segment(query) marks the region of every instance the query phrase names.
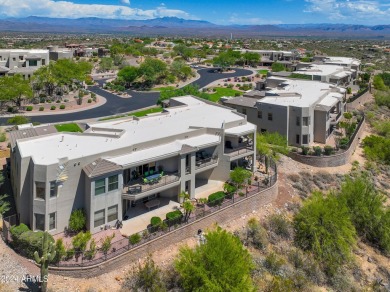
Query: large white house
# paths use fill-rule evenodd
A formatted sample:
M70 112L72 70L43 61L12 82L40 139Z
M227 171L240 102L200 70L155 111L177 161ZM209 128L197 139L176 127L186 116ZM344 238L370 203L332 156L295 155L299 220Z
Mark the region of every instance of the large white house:
M117 219L121 220L126 214L131 215L135 206L143 202L157 197L178 200L178 194L186 190L193 199L199 182L206 183L210 180L217 181L227 181L231 168L238 165L251 169L255 163L255 140L256 126L248 122L245 115L229 108L189 96L170 99L169 107L160 113L140 118L131 117L90 124L84 133L57 133L51 125L19 130L10 133L11 145L11 180L20 222L27 224L34 230L47 230L53 234L61 232L66 228L72 211L83 207L87 215L87 228L93 232L99 231L105 225L115 223Z
M25 79L29 79L32 75L34 71L41 67L49 64L49 50L33 49L29 50L17 49L0 49L0 76L8 75L21 74Z

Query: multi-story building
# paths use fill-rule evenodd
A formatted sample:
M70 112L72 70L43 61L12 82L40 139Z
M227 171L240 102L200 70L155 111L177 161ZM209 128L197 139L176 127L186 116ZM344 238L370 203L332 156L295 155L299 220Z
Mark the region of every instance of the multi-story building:
M326 143L326 142L340 119L345 109L345 100L346 90L331 84L315 81L282 78L278 77L270 77L265 81L257 83L256 90L245 93L243 97L239 97L225 100L223 104L236 109L247 116L248 121L256 125L259 132L278 132L287 138L289 144L299 146L304 145L308 145L313 142Z
M49 50L40 50L34 49L30 50L12 49L0 49L0 75L10 75L19 74L23 75L26 80L31 77L34 71L41 67L49 64Z
M316 62L320 62L324 64L330 65L334 65L346 67L346 68L354 70L356 76L353 76L353 78L357 78L357 74L358 74L361 68L360 69L361 62L359 59L346 57L330 56L316 56L312 59Z
M300 63L296 65L296 70L291 74L300 74L310 76L311 80L324 82L328 83L332 83L338 85L349 85L355 81L356 77L356 70L347 68L342 66L329 65L323 64Z
M131 117L89 124L85 133L57 133L52 126L43 126L11 132L11 181L20 222L27 224L34 230L47 230L54 234L64 231L67 226L72 210L83 208L87 213L87 228L93 232L99 231L103 226L114 223L132 213L137 203L156 197L167 198L177 201L179 192L187 191L193 199L199 184L203 185L209 181L226 181L229 177L230 170L236 166L242 166L253 170L255 159L255 140L256 126L248 122L245 115L229 108L189 96L170 99L169 107L161 113L140 118Z
M245 49L240 51L242 53L248 52L253 53L258 53L260 56L260 60L259 65L264 66L270 66L275 62L286 62L286 64L290 64L290 62L295 60L297 59L299 55L295 52L290 51L286 51L264 50L249 50Z

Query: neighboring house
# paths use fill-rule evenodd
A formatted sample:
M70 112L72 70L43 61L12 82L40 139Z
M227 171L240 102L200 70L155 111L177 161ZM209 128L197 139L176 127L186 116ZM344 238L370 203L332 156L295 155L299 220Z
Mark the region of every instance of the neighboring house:
M355 81L356 71L355 69L351 69L341 66L321 64L300 63L296 65L297 70L292 73L295 74L300 74L310 76L311 80L324 82L328 83L332 83L338 85L344 85L348 86Z
M20 74L26 79L30 79L34 71L41 67L49 64L49 50L43 50L33 49L29 50L15 49L0 49L0 75L11 75Z
M140 118L130 117L90 124L84 133L56 133L54 127L44 126L10 132L11 148L11 182L20 222L27 224L34 230L47 230L52 234L61 233L68 225L68 221L72 211L83 207L87 215L87 229L95 233L108 224L112 226L117 219L121 220L126 214L133 217L134 206L154 197L170 198L177 201L179 192L186 191L194 199L197 188L207 184L210 180L223 182L229 179L230 170L236 166L242 166L253 170L255 163L255 142L256 126L247 122L246 116L229 108L190 96L171 98L169 107L161 113Z
M237 111L247 115L248 121L256 125L259 132L278 132L287 138L289 145L293 145L297 146L308 145L313 142L325 143L333 131L335 126L340 119L345 109L345 102L346 90L327 83L312 81L282 78L278 77L269 77L267 80L257 83L256 90L246 93L243 97L239 97L225 100L224 104L230 107L237 109Z
M252 50L244 49L239 51L242 53L250 52L253 53L258 53L260 56L260 61L259 65L262 66L270 66L275 62L279 61L280 62L284 62L285 65L288 66L292 64L291 62L295 60L296 60L297 56L296 54L290 51L285 51L263 50Z
M67 48L60 48L57 46L48 46L47 49L49 50L49 54L50 60L56 61L62 59L72 59L74 54L72 50Z
M314 56L313 61L321 62L321 63L329 65L333 65L342 66L346 68L354 70L354 74L352 76L353 79L356 79L360 70L361 70L360 65L361 67L361 61L358 59L346 57L328 56Z

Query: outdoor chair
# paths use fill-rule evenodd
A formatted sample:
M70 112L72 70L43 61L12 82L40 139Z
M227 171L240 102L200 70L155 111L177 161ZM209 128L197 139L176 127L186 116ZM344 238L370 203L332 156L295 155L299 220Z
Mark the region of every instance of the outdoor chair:
M145 178L144 177L143 182L144 184L148 184L149 182L149 180Z
M161 171L160 176L160 178L164 176L164 171Z
M145 177L149 176L149 172L147 170L144 174L144 178Z
M153 169L152 171L151 169L149 172L149 175L153 175L154 173Z

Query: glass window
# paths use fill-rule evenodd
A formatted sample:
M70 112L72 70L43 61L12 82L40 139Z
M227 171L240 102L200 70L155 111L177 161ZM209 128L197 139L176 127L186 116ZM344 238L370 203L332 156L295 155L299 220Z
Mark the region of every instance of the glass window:
M268 120L271 121L273 120L273 114L272 113L268 113Z
M36 188L36 198L39 199L45 200L45 182L35 182Z
M304 144L308 144L308 135L303 135L302 138L303 139L302 143Z
M29 60L29 66L32 67L36 67L38 65L38 61L36 60Z
M50 213L49 216L49 230L53 230L56 229L56 213L54 212L55 213Z
M309 126L310 124L310 118L308 117L303 117L303 121L301 122L303 122L303 126Z
M55 197L57 197L57 186L56 181L51 181L50 184L50 198Z
M300 144L300 135L296 135L296 144Z
M107 222L110 222L118 219L118 205L114 205L116 206L112 206L108 208L108 217Z
M246 109L242 109L242 112L245 116L247 113Z
M118 175L113 175L115 176L110 176L108 179L108 191L112 191L118 189Z
M296 125L299 126L300 126L300 118L298 115L296 118Z
M262 119L262 111L258 111L258 118L261 119Z
M35 230L39 230L44 231L45 229L45 215L43 214L35 214Z
M96 180L95 183L95 195L99 195L105 193L105 179L99 179L101 180Z
M96 211L94 214L94 227L97 227L105 224L105 211L103 208L102 210Z

